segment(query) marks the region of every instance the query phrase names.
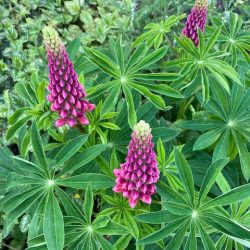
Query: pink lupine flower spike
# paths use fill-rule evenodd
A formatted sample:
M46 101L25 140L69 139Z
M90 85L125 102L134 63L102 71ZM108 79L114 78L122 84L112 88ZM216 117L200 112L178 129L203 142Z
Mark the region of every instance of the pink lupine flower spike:
M86 111L92 111L95 107L95 105L90 103L84 99L86 95L85 91L82 85L78 82L78 77L75 71L72 63L67 54L65 47L60 39L56 30L51 27L44 27L43 32L44 40L47 52L49 73L50 82L48 87L49 93L48 98L47 96L48 101L52 103L51 110L58 113L60 117L56 122L56 126L59 127L67 124L72 127L78 123L86 126L89 122L85 115Z
M114 192L122 192L124 197L128 198L130 207L134 208L139 200L143 201L144 203L151 204L151 196L155 193L156 189L155 183L159 180L159 171L157 166L156 155L154 151L154 145L152 142L152 138L151 129L148 123L145 123L145 121L141 121L134 126L134 130L131 136L131 140L129 146L128 153L126 158L126 162L122 164L120 169L115 169L114 174L116 177L116 184L113 189Z
M207 11L208 1L206 0L196 0L195 3L194 7L192 8L191 12L188 17L184 28L182 31L182 33L193 41L196 47L198 46L199 42L197 27L199 27L203 33L205 30L205 26L207 18Z

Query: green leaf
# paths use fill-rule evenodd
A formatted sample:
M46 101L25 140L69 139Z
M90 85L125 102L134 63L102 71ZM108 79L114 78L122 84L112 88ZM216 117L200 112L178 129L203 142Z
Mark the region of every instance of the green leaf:
M180 132L176 130L170 128L164 127L157 127L152 129L153 141L156 143L160 137L163 143L164 142L169 141L171 140L178 136L178 135Z
M158 73L154 73L140 74L136 74L133 76L137 79L143 80L160 81L173 81L179 79L181 75L177 74L179 73L173 73L162 72ZM164 86L163 84L162 86Z
M63 250L64 244L64 225L63 216L59 205L51 189L48 194L47 199L46 206L44 215L44 219L43 228L45 240L47 244L48 250Z
M48 173L48 166L42 144L42 141L38 130L36 121L33 121L31 129L31 141L33 149L34 155L35 155L38 162L40 166L44 171L46 173Z
M31 197L34 197L34 195L37 195L42 192L44 188L42 187L36 188L38 187L34 187L24 190L23 192L19 193L4 201L3 206L3 210L7 213L9 213L16 209L20 204Z
M12 126L8 128L6 135L6 138L8 141L13 138L15 134L26 122L32 118L32 116L28 115L30 116L27 116L16 121Z
M115 80L111 81L107 83L100 84L93 87L88 90L87 95L88 99L93 99L106 92L110 89L111 89L116 86L116 85L120 83L119 82L118 80Z
M30 240L28 243L28 248L25 249L28 250L48 250L44 237L44 235L42 234L39 235L31 239Z
M243 200L249 197L250 188L250 184L246 184L239 187L235 188L230 191L219 196L208 202L201 207L204 207L206 209L212 207L219 206L223 206L231 204L235 202Z
M234 37L235 36L238 20L238 14L234 13L231 12L229 18L229 28L231 37Z
M130 232L135 239L138 239L139 237L139 229L135 220L131 214L132 213L130 213L126 210L123 211L123 216L124 222L126 226L130 231Z
M92 213L94 202L93 197L93 193L91 187L91 185L89 184L86 189L85 193L83 206L83 210L87 223L91 224L91 219Z
M181 152L176 148L174 150L175 159L175 163L182 181L187 192L189 196L191 204L194 205L194 185L193 176L190 167L187 162L185 158Z
M212 164L208 169L202 183L199 194L199 200L201 201L205 199L209 191L215 182L218 175L222 170L224 166L228 163L229 159L228 158L226 159L221 159L214 162Z
M181 246L185 236L185 234L189 225L190 225L190 219L188 219L182 227L176 232L171 241L167 246L165 249L168 250L179 250Z
M180 38L176 36L175 37L176 40L179 45L188 53L194 57L197 58L199 57L197 49L194 44L193 41L186 37L187 36L182 35L181 38Z
M36 91L36 94L39 105L41 103L44 103L45 99L45 91L48 83L46 81L42 81L41 84L40 82Z
M138 84L148 89L149 90L162 95L171 97L176 98L183 98L183 97L180 92L172 88L165 84L150 84L143 82L135 82Z
M146 88L137 84L130 82L129 85L134 89L140 93L144 96L156 107L164 110L166 106L164 101L160 96L153 94Z
M98 234L96 236L100 245L102 250L116 250L116 247L114 246L102 236Z
M126 67L126 71L128 70L139 62L146 54L148 50L148 48L146 44L147 43L140 43L134 52L130 57Z
M28 161L18 157L14 156L11 158L13 158L13 162L15 166L25 171L27 171L31 173L35 173L40 174L42 173L40 168L36 165Z
M238 238L250 240L250 229L244 226L239 224L238 222L234 221L229 218L223 217L219 215L210 214L209 212L209 217L205 217L207 218L205 219L207 223L225 234L233 236Z
M222 72L218 72L213 68L207 65L206 66L206 67L212 74L217 81L227 92L228 93L230 94L230 88L228 83L225 78L222 74Z
M30 94L29 91L28 91L26 86L22 81L22 83L20 82L16 84L15 85L15 91L19 97L23 99L23 100L29 104L28 106L32 106L36 105L35 94L30 86Z
M205 70L204 69L203 67L201 73L202 88L202 92L203 100L204 102L208 102L209 98L209 82L208 77Z
M28 152L30 141L31 137L30 139L30 129L31 131L30 127L26 132L23 138L24 139L20 139L20 144L21 142L20 148L20 152L22 157L25 158Z
M15 221L31 207L43 194L43 192L37 192L24 201L14 209L11 213L7 214L6 219L5 217L5 221L6 227L4 228L3 235L9 234L8 233L12 226Z
M116 42L115 44L114 51L115 49L115 53L117 64L118 64L122 75L123 75L124 69L124 55L121 42L122 42L120 37Z
M133 97L130 90L127 86L127 85L124 84L123 86L123 90L125 97L127 105L128 113L128 122L131 128L133 129L133 128L137 121L137 116L135 110L134 104Z
M232 132L232 133L238 150L240 158L242 172L246 180L249 180L250 176L250 155L246 146L246 145L241 138L241 136L237 135L235 131Z
M82 152L78 153L66 162L64 167L59 174L59 176L61 176L67 173L72 172L85 165L93 160L106 149L107 149L108 146L104 144L98 144L96 145L86 149Z
M142 214L140 214L135 217L136 219L137 220L145 223L158 224L163 224L161 223L166 222L174 220L179 218L179 216L174 214L173 214L167 210L161 210L157 212L153 212Z
M28 110L31 108L25 107L21 108L18 108L8 119L8 124L11 125L12 125L17 122L22 115L26 113L24 112Z
M100 69L116 78L119 77L120 73L118 67L104 54L94 49L90 48L85 48L85 52L91 61L97 65Z
M221 31L221 26L217 27L212 35L208 41L207 44L206 48L204 52L204 56L206 56L212 47L213 47L219 36Z
M113 130L120 130L120 127L113 123L109 122L100 122L99 125L105 128L107 128Z
M170 187L162 182L163 181L158 181L157 186L157 191L161 196L164 199L162 200L172 201L178 203L184 204L188 204L188 201L185 200L182 195L181 195Z
M230 129L227 129L223 134L220 139L215 148L213 154L213 161L214 161L225 158L227 156L227 152L229 147L230 139Z
M86 189L89 184L91 185L92 189L103 189L112 187L114 184L114 180L111 178L107 176L101 174L91 173L85 173L87 174L78 175L71 177L60 179L58 179L55 181L57 185L65 186L69 187L82 189Z
M8 175L7 180L7 188L10 189L14 187L22 186L35 185L44 185L46 184L45 179L37 177L33 177L29 176L20 175L14 172L12 172Z
M71 157L77 153L77 152L87 140L88 139L88 135L81 135L67 142L60 151L56 154L55 159L56 162L58 166L59 166L66 161L70 159L70 157Z
M117 102L117 100L120 94L120 86L119 84L116 88L116 86L112 88L112 89L107 97L104 102L101 110L101 117L104 118L102 117L106 114L112 109L114 110L115 109L115 105Z
M101 228L95 229L95 232L103 235L121 235L126 234L128 233L128 229L121 225L115 222L110 221L105 227Z
M200 232L203 245L205 249L206 250L216 250L216 248L213 242L207 233L206 230L204 230L203 226L199 223L198 222L198 227Z
M116 249L120 249L123 250L127 249L128 246L132 238L133 237L129 234L125 235L124 235L119 238L116 242L115 245Z
M164 204L166 209L172 213L174 214L181 215L185 215L189 216L193 213L192 212L191 208L186 205L181 203L177 203L168 201L163 201Z
M200 150L206 148L210 146L218 140L221 135L221 133L223 130L223 128L216 128L203 134L197 139L193 147L193 150Z
M148 244L156 242L165 238L175 231L176 230L184 225L185 221L185 217L179 217L181 218L172 221L159 230L143 238L138 241L137 244L142 245Z
M217 120L211 120L197 119L195 120L181 121L180 126L181 128L194 130L203 131L209 130L224 126L225 123L222 122Z
M185 249L190 250L197 250L196 234L196 223L193 219L190 224L190 230L188 238L186 244Z
M132 74L136 72L141 69L143 69L147 67L160 60L166 53L168 48L166 47L168 46L164 46L156 50L150 54L146 56L135 66L129 69L128 72L130 74Z
M42 233L43 231L43 220L46 201L46 198L43 197L39 203L35 212L30 223L29 227L28 236L29 246L31 245L30 243L30 239L31 240Z
M80 42L81 42L79 38L77 38L75 39L69 43L69 44L66 49L68 53L69 57L72 61L74 60L78 51L80 47Z
M199 42L198 47L200 55L201 55L203 56L205 48L205 42L204 35L202 31L198 26L197 28L198 32Z
M92 225L94 229L97 229L105 227L110 222L111 218L107 216L98 215L93 222Z
M56 187L56 192L58 196L59 200L60 199L63 206L68 216L74 216L78 218L83 218L83 217L82 213L76 205L68 196L61 188Z

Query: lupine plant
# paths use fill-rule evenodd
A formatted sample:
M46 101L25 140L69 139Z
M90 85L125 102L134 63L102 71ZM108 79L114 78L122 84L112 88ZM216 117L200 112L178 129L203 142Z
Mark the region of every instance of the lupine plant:
M81 46L78 37L66 45L61 37L62 32L58 27L49 25L40 30L46 52L44 59L48 67L47 71L32 74L28 82L17 82L12 94L20 97L19 107L9 115L7 132L4 139L8 143L0 146L0 200L2 245L11 248L14 241L18 249L41 250L124 250L164 249L207 250L245 250L250 248L250 157L249 149L250 133L249 31L240 30L244 23L236 13L230 13L228 21L211 18L207 0L196 0L190 14L178 13L156 23L150 23L145 27L145 31L128 44L123 36L105 46ZM80 20L87 18L87 12L80 11ZM77 8L70 11L77 21ZM11 99L6 99L9 107L11 107ZM81 2L73 1L77 7ZM74 4L66 1L68 7Z

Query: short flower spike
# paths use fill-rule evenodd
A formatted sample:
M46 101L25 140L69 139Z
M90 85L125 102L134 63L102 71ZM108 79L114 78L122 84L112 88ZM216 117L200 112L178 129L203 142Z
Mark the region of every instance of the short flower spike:
M57 32L54 28L50 27L45 27L43 30L43 35L48 57L48 62L49 74L50 82L48 87L49 93L48 97L48 101L52 103L51 110L57 112L60 117L56 122L56 126L59 127L67 124L72 127L78 123L84 125L90 124L85 115L86 111L92 111L95 107L95 105L90 103L84 99L86 95L83 86L79 83L77 74L74 70L73 64L69 58L67 53L65 47L59 37Z
M152 138L151 129L148 123L144 123L146 122L142 120L134 126L134 130L132 134L128 152L125 163L121 164L121 169L115 169L114 174L116 177L116 184L113 189L114 192L122 192L124 197L128 198L130 207L133 208L136 206L138 199L148 204L151 204L151 196L155 193L156 189L155 183L159 180L159 172L156 159L156 155L154 151L154 145L152 142Z
M205 26L207 18L207 8L208 4L207 0L196 0L195 3L194 7L192 8L191 12L188 17L184 29L182 30L182 34L183 34L189 38L193 41L196 47L198 46L199 42L197 27L199 27L203 33L205 30Z

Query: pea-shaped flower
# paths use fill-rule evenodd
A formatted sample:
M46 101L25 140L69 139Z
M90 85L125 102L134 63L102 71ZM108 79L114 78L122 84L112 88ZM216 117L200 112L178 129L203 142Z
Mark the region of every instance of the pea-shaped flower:
M195 46L198 46L199 42L197 27L199 27L203 33L205 30L205 26L207 18L207 8L208 4L207 0L196 0L195 3L194 7L192 8L191 12L188 17L184 28L182 32L182 34L183 34L189 38L194 42Z
M60 117L56 122L56 126L59 127L67 124L72 127L78 123L84 125L90 124L85 115L87 111L90 111L94 109L95 105L90 103L84 99L86 95L85 91L82 85L78 82L78 77L75 71L72 63L66 51L65 47L60 39L56 30L51 27L45 27L43 30L43 35L46 48L47 52L49 73L50 82L48 87L49 93L48 97L48 101L52 103L51 110L58 113Z
M152 142L152 138L151 129L148 123L145 123L145 121L141 121L134 126L134 130L131 136L131 140L129 146L128 153L126 158L126 162L122 164L120 169L115 169L114 174L116 177L116 184L113 189L113 191L118 192L122 192L124 197L128 198L130 207L133 208L136 206L138 199L148 204L152 203L151 202L151 196L155 193L156 189L155 183L159 180L159 172L156 159L156 155L154 151L154 145Z

